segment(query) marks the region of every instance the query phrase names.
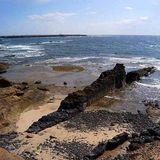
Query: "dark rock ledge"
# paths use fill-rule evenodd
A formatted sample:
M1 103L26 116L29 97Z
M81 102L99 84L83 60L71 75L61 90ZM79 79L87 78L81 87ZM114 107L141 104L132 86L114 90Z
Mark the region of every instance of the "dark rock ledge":
M125 132L116 136L110 140L100 143L87 155L82 159L87 160L92 160L96 159L102 155L106 151L110 151L115 149L124 143L128 141L129 143L127 150L127 154L126 155L138 149L144 145L144 144L153 142L154 141L160 140L160 128L159 126L154 128L148 129L140 133L132 133L132 135L130 135L127 133L125 133ZM120 160L122 158L117 158L123 156L121 155L118 156L118 157L112 160ZM105 160L111 160L109 157L108 159Z
M86 87L82 90L77 91L70 94L61 102L60 106L56 112L51 113L46 116L44 116L30 126L27 131L29 133L37 133L47 128L55 125L59 123L67 120L74 116L78 113L83 112L87 106L88 106L105 95L106 95L106 93L115 89L119 89L125 86L126 82L130 83L136 80L139 80L141 76L146 76L155 71L154 67L152 67L141 69L133 72L129 72L126 76L126 73L125 68L123 64L116 64L116 65L112 70L108 70L104 72L102 72L99 78L90 85Z

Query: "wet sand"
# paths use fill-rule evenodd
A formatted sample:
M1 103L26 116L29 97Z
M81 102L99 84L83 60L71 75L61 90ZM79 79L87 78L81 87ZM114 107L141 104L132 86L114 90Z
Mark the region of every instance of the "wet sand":
M65 68L57 68L55 72L53 69L53 66L43 65L27 65L29 66L24 65L20 65L18 66L14 66L10 67L8 71L2 75L4 77L13 81L18 82L28 81L31 82L39 81L39 80L44 84L54 84L58 86L63 86L65 81L66 83L67 81L67 86L74 87L82 87L88 85L94 81L96 80L99 75L92 74L90 71L86 70L85 70L82 72L73 71L72 68L70 68L68 69L72 71L70 72L60 72L65 69L66 70ZM81 65L80 67L79 65L78 70L81 69L82 71Z

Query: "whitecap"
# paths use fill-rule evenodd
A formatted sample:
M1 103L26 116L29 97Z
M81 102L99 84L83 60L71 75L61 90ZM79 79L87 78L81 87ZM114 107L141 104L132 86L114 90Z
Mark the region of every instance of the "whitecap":
M160 84L149 84L137 82L135 83L137 84L145 87L154 88L160 89Z
M76 62L85 60L96 59L100 57L98 57L62 57L60 58L50 59L43 61L46 63L61 63Z

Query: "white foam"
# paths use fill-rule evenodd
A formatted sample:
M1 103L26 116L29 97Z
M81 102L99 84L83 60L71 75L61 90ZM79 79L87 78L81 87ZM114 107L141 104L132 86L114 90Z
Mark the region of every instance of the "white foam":
M145 87L154 88L160 89L160 84L148 84L137 82L136 81L137 84Z
M27 52L19 52L15 54L15 57L18 58L24 58L37 57L44 56L45 54L41 52L34 52L28 51L30 52L25 53Z
M43 61L46 63L59 63L72 62L77 62L83 60L96 59L100 57L63 57L61 58L50 59Z
M36 43L30 43L33 45L40 45L43 44L41 45L50 44L65 44L65 43L73 41L74 40L58 40L56 41L48 41Z
M125 58L121 57L109 57L108 59L113 63L122 63L126 65L128 66L126 67L132 68L132 67L133 63L135 65L138 65L140 68L153 66L157 68L157 70L160 70L160 59L155 58L151 57L123 57ZM135 68L137 67L133 66Z

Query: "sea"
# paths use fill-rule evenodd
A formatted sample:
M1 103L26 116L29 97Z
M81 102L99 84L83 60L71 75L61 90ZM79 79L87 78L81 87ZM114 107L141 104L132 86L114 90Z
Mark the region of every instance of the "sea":
M139 92L138 96L141 96L147 94L148 98L155 99L160 99L160 48L160 36L120 36L84 36L52 37L37 37L15 38L0 38L0 61L5 61L10 63L15 66L18 65L31 64L38 65L43 64L48 65L60 65L71 64L84 66L90 72L96 75L99 75L101 71L113 68L116 63L123 63L125 66L127 71L135 70L141 68L152 66L156 67L156 72L152 75L148 77L145 77L140 81L136 83L140 88L144 88L143 93ZM147 91L152 91L152 95L151 93Z

